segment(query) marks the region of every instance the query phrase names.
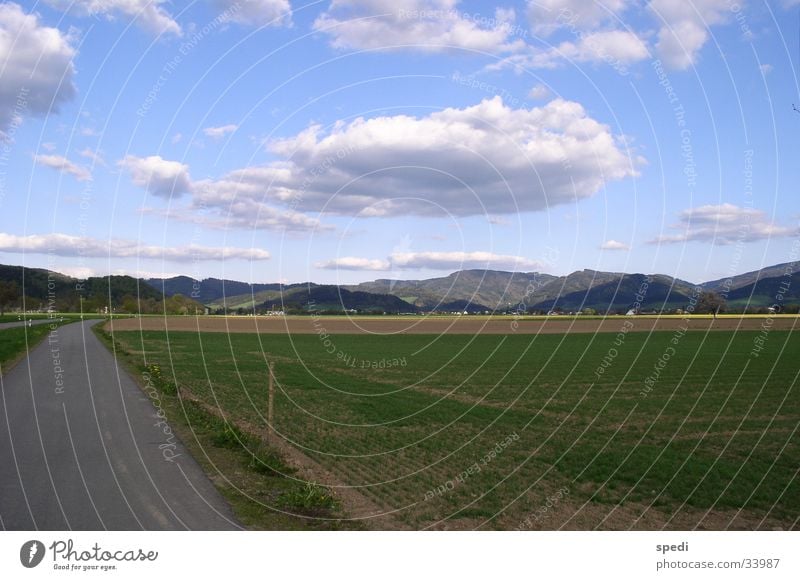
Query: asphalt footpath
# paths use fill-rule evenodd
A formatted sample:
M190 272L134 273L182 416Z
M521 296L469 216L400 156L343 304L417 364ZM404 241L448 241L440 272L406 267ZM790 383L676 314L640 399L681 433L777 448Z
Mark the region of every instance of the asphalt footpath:
M224 530L241 529L226 502L171 430L154 390L150 398L120 366L90 328L101 321L91 320L59 326L0 380L0 530Z

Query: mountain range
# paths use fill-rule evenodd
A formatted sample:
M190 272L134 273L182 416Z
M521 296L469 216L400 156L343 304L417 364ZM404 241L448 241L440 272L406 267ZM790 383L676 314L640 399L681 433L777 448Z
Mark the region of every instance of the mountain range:
M188 294L194 289L193 297L215 311L244 310L338 311L347 310L404 313L422 311L473 312L496 311L527 311L546 312L554 310L575 311L590 309L600 312L625 312L634 305L645 311L662 311L683 308L701 291L714 291L726 298L731 308L762 307L774 304L781 284L789 284L781 299L785 303L800 303L800 261L772 266L723 279L697 284L662 274L629 274L585 269L563 276L532 272L515 272L488 270L461 270L447 276L420 280L379 279L354 285L335 286L304 283L287 285L273 284L253 284L210 278L199 282L186 277L143 280L168 296L179 293Z
M772 266L723 279L696 284L661 274L631 274L584 269L561 277L545 273L484 270L462 270L443 277L418 280L380 279L353 285L325 285L313 283L285 284L276 283L258 284L212 278L197 280L184 276L161 279L139 279L128 276L93 277L82 280L47 270L0 265L0 282L15 284L18 307L24 294L27 308L43 308L52 297L60 310L98 310L107 306L118 311L192 313L207 309L211 313L284 311L294 313L340 313L344 311L364 313L470 312L574 312L623 313L634 307L642 311L671 311L684 308L702 292L716 292L726 299L729 310L757 309L780 303L787 305L800 303L800 261Z

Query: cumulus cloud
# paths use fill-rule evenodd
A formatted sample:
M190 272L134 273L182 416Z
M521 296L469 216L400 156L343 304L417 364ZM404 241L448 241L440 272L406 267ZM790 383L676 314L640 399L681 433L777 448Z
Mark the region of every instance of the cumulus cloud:
M495 215L539 210L591 196L611 182L635 175L639 157L631 159L607 126L589 117L579 103L556 99L539 108L509 109L498 96L471 107L446 109L421 117L398 115L338 122L329 131L315 125L292 137L271 142L268 148L283 160L234 171L220 179L195 183L193 194L205 204L218 206L254 200L285 204L296 210L366 216L441 215L446 212L461 216L490 214Z
M76 53L71 36L63 34L57 29L41 25L38 15L25 13L19 5L14 3L2 3L0 7L0 93L0 138L9 138L13 128L19 125L25 115L45 115L51 112L57 112L59 106L75 95L73 59Z
M250 26L285 26L291 24L292 9L289 0L214 0L214 4L221 12L227 16L227 21Z
M265 250L253 248L215 247L207 247L194 245L180 246L159 246L143 244L132 240L116 239L102 240L57 233L38 235L19 236L10 234L0 233L0 251L11 253L30 253L51 254L68 257L102 257L155 259L173 261L199 260L203 261L226 260L270 260L270 253Z
M600 249L604 250L621 251L626 251L630 249L629 245L625 243L611 239L604 242L600 245Z
M58 155L34 155L34 159L35 163L51 168L57 171L71 175L79 181L88 181L92 179L90 171L84 167L81 167L71 162L65 157Z
M729 0L694 0L688 3L683 0L653 0L648 6L661 25L656 46L660 58L671 68L683 70L695 64L700 51L708 39L710 26L721 24L729 20L731 3Z
M497 8L493 14L471 14L458 10L458 0L404 0L391 2L387 0L334 0L328 10L318 17L314 23L314 29L329 36L333 47L345 49L367 49L384 48L435 51L458 48L494 53L510 52L521 49L526 44L520 39L514 39L515 17L513 10Z
M135 20L136 24L153 35L169 34L177 36L182 36L181 27L161 5L166 3L165 0L46 0L48 4L60 10L73 13L80 16L104 16L111 19L121 16Z
M679 232L671 235L662 235L649 242L654 244L679 243L694 241L707 241L720 245L725 245L743 242L750 242L777 237L787 237L800 235L800 228L783 226L772 223L763 211L753 208L746 208L726 203L719 205L706 205L681 211L679 215L679 222L670 227Z
M168 198L177 197L191 190L191 181L187 165L174 161L168 161L159 156L149 156L144 158L128 155L117 164L128 171L134 184L147 190L155 196Z
M524 270L541 269L543 263L518 256L497 254L483 251L471 252L456 251L454 252L400 252L394 253L387 259L373 259L354 257L342 257L327 261L315 263L315 267L325 269L357 270L374 271L401 270L423 270L495 269L512 270Z
M203 133L207 136L213 139L220 139L234 132L238 129L238 125L234 124L228 124L223 126L213 127L208 127L203 129Z

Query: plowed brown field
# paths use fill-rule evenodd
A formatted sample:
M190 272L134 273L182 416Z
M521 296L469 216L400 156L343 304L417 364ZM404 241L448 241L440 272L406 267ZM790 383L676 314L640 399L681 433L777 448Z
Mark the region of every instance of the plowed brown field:
M716 319L705 317L614 317L590 319L552 317L545 319L515 319L511 316L503 317L361 317L353 318L332 316L328 317L297 316L273 317L171 316L167 317L147 317L116 320L106 325L116 331L137 330L156 330L187 331L274 334L278 333L309 334L325 332L329 334L519 334L541 334L619 332L624 322L628 320L634 324L630 331L674 331L688 326L688 330L785 330L800 329L800 316L767 316L720 317Z

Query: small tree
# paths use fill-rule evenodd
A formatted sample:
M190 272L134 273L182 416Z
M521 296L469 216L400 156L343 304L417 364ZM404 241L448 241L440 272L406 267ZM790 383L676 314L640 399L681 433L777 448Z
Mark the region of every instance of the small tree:
M126 312L130 314L136 314L139 310L139 306L138 302L135 297L129 295L125 295L122 300L122 307Z
M711 313L715 315L725 311L726 307L726 302L724 298L716 292L704 291L699 296L694 312L701 314L705 313L706 314Z
M15 302L20 296L20 292L17 283L13 281L8 282L4 281L0 281L0 316L4 314L6 306Z

